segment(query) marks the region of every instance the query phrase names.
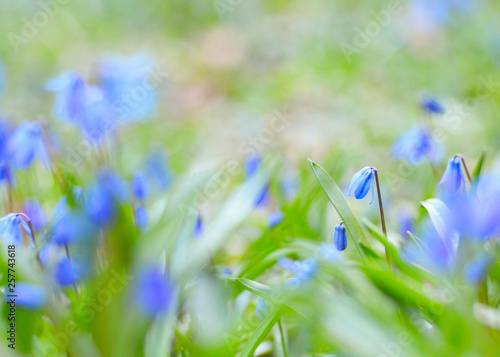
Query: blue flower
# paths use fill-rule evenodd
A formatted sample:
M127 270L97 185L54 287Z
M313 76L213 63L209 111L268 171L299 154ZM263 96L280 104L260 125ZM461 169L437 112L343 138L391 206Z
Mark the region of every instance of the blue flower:
M424 96L420 104L423 110L424 110L429 113L439 114L443 114L444 112L444 108L437 99L431 96Z
M457 155L449 159L447 166L443 175L441 179L438 184L443 186L448 193L454 193L462 187L462 191L465 187L465 180L464 173L461 166L461 157Z
M8 184L8 185L12 186L13 184L13 178L11 169L7 159L0 159L0 182L5 180Z
M204 228L203 220L202 219L201 214L198 210L195 220L194 235L197 239L198 238L203 234Z
M64 245L91 239L96 234L96 228L85 215L80 212L74 211L67 211L61 215L61 216L55 223L51 231L51 235L50 235L52 242L58 245Z
M270 213L268 217L268 226L271 228L275 227L277 225L283 220L285 216L283 212L278 211L274 211Z
M412 164L417 164L426 158L432 162L435 163L440 161L442 157L442 147L433 140L427 128L423 126L415 126L403 134L394 144L391 149L392 155L396 158L406 160Z
M34 229L37 231L43 228L47 222L47 216L43 208L40 204L36 199L30 199L25 202L24 207L24 211L31 221Z
M246 158L245 167L245 174L247 178L251 177L258 169L260 166L260 156L256 153L252 153Z
M338 251L342 251L346 249L347 247L347 237L346 228L343 223L342 221L341 223L335 226L334 239L334 244L336 248Z
M55 266L54 276L57 282L62 286L66 286L78 281L84 277L88 270L87 264L86 264L81 260L77 258L77 259L68 260L67 257L63 257Z
M46 290L42 287L34 284L23 282L17 282L15 288L16 300L16 304L25 308L30 309L37 309L44 305L48 300L48 294Z
M141 205L137 205L135 208L135 219L136 225L139 229L143 229L147 226L148 220L148 215L146 209Z
M140 200L144 200L148 198L149 192L149 183L148 179L144 173L145 172L139 171L133 176L131 184L132 187L132 191L135 197Z
M304 260L295 261L285 257L283 257L278 260L278 263L288 270L295 272L295 275L285 284L288 286L299 286L304 284L310 281L314 275L317 270L318 265L316 259L312 258Z
M400 225L400 232L402 237L407 238L408 238L408 232L415 233L411 216L406 213L402 213L399 217Z
M269 199L269 182L268 184L264 186L262 190L257 194L254 204L255 207L264 206L268 203Z
M142 120L151 115L156 108L157 102L157 92L155 86L151 81L154 68L154 64L151 58L147 55L138 53L127 57L118 56L114 56L106 58L100 63L97 70L100 84L104 91L106 99L111 107L115 117L120 121L133 121Z
M483 279L487 272L488 265L490 264L491 260L486 254L480 254L467 263L464 268L464 274L467 280L471 283L475 284L479 282Z
M0 219L0 235L5 242L10 243L21 244L22 239L21 226L32 238L32 233L30 228L26 221L25 215L21 213L11 213L6 216Z
M137 279L137 283L135 287L135 297L141 312L149 316L152 316L166 312L172 306L174 295L174 286L168 275L166 275L163 271L156 267L148 267L139 272Z
M165 155L162 151L152 151L148 156L146 163L146 172L151 182L158 186L162 190L167 189L170 184L172 179L171 174L167 165L167 159Z
M348 196L354 195L356 199L360 199L364 198L373 186L373 183L375 175L375 168L373 167L366 166L355 174L352 179L349 188L348 192ZM371 199L369 203L372 204L374 197L374 189L372 189L372 195Z
M66 71L53 78L46 81L45 88L49 91L57 93L54 111L55 116L61 119L78 123L82 121L82 117L85 111L86 91L86 87L87 85L78 73L71 71Z
M8 142L8 154L13 165L22 169L27 168L33 161L37 155L46 165L49 161L49 158L43 135L43 130L39 123L28 121L30 122L25 122L18 126L10 136Z

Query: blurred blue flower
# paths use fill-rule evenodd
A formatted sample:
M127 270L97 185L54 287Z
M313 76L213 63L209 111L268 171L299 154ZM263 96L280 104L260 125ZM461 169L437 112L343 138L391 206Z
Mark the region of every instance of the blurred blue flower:
M392 155L396 158L406 160L412 164L417 164L426 158L434 163L441 161L443 151L441 146L433 140L427 128L423 126L415 126L403 134L394 144L391 149Z
M21 169L28 168L37 155L45 164L49 164L49 158L43 135L43 130L39 123L29 121L21 124L16 128L10 136L8 142L8 154L13 165Z
M48 294L46 290L42 287L38 285L33 284L24 282L17 282L15 290L16 295L16 304L25 308L30 309L37 309L44 305L48 300Z
M80 259L74 259L74 258L70 261L67 257L63 257L55 266L54 276L57 282L62 286L66 286L77 282L85 276L88 270L88 266Z
M361 199L365 197L372 187L372 195L371 199L369 203L372 204L374 197L374 190L373 185L375 174L375 168L373 167L366 166L355 174L351 180L348 192L348 196L354 195L356 199Z
M333 237L334 244L336 248L338 251L342 251L346 249L347 247L347 235L346 228L343 223L342 221L341 223L335 226L334 239Z
M246 158L245 167L245 174L247 178L252 176L258 169L260 165L260 156L256 153L252 153Z
M49 240L45 240L42 245L42 246L39 251L39 257L42 262L44 266L48 266L51 261L60 261L63 257L59 246L58 246L51 241Z
M152 151L148 156L146 163L146 171L148 178L162 190L167 189L171 182L171 174L167 165L167 158L163 152L159 151Z
M400 230L401 237L408 238L408 232L410 232L414 234L415 232L411 216L409 214L405 213L401 213L399 216Z
M269 184L270 183L266 184L262 190L257 194L254 205L255 207L264 206L269 202Z
M74 122L80 123L85 112L86 90L86 84L78 73L71 71L65 71L57 76L46 81L45 88L49 91L57 93L54 111L55 116L61 119Z
M173 302L174 286L168 275L167 275L157 267L146 267L137 275L137 283L135 289L135 297L140 311L149 316L152 316L166 312L171 306Z
M285 257L281 257L283 258L278 259L278 263L286 269L295 272L295 275L285 284L288 286L298 286L306 283L310 281L314 275L317 269L318 265L316 259L312 258L304 260L295 261Z
M8 163L7 159L0 159L0 182L5 180L8 184L8 185L12 186L13 184L13 178L11 169L9 164Z
M458 155L449 159L447 166L443 175L441 179L438 184L443 186L449 193L454 193L460 189L461 186L463 191L465 188L465 180L464 173L461 166L461 159Z
M23 216L23 214L17 213L11 213L6 216L1 218L0 219L0 235L6 243L10 243L21 244L22 238L21 227L29 234L32 239L32 233L30 228Z
M478 283L483 279L487 272L487 268L491 261L491 259L485 254L480 254L468 262L464 268L464 273L465 277L470 283L474 284Z
M74 211L66 211L54 224L50 233L51 241L58 245L64 245L89 240L96 234L96 228L85 215L80 212Z
M197 239L198 238L203 234L204 228L203 220L202 219L201 214L198 210L195 220L194 235Z
M139 171L137 172L136 172L132 179L131 185L132 187L132 191L135 197L140 200L146 200L149 194L149 183L148 179L144 173L145 172Z
M434 114L443 114L444 112L444 108L441 104L436 98L428 95L423 97L420 104L423 110L429 113Z
M110 56L102 60L97 69L100 84L104 91L107 100L116 119L122 122L142 120L153 114L157 104L157 92L156 87L152 82L155 64L150 56L140 53L127 56Z
M141 205L137 205L135 208L135 219L136 225L139 229L143 229L147 226L148 220L148 215L146 209Z
M84 197L85 209L89 216L93 219L95 223L101 226L107 225L113 222L117 211L117 205L129 199L129 195L126 182L117 174L108 170L101 170L98 174L96 179L86 188Z
M283 220L285 216L283 212L278 211L274 211L270 213L268 217L268 225L271 229L272 228L279 224Z
M30 218L33 228L37 231L42 229L46 225L47 221L47 216L43 208L40 204L37 199L28 199L24 204L24 211L26 215Z

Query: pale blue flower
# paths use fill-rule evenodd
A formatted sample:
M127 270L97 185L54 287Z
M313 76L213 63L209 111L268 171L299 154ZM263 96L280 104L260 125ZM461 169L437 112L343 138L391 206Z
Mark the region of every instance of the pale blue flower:
M374 197L374 191L373 184L375 176L375 168L373 167L366 166L355 174L352 179L349 188L348 192L348 196L354 195L356 199L363 199L372 188L372 195L371 199L369 203L372 204Z
M347 247L347 234L345 225L344 225L342 221L341 223L335 226L334 239L333 238L334 244L335 246L338 251L342 251L346 249Z

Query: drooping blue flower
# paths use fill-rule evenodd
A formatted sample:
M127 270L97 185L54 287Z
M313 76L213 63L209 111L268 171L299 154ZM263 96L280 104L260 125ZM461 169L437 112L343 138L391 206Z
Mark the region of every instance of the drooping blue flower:
M102 60L99 64L97 69L99 82L104 91L107 100L116 119L120 122L125 122L141 120L145 119L153 113L156 108L157 102L157 88L161 79L154 77L155 66L151 57L145 54L138 53L126 57L120 56L110 56Z
M54 276L56 281L63 287L69 285L74 283L72 282L77 282L83 278L86 274L88 270L87 264L82 260L78 258L74 258L70 261L67 257L63 257L55 266Z
M443 175L438 185L443 185L446 191L450 193L454 193L458 191L462 186L462 190L465 189L465 180L464 173L461 166L461 157L457 155L449 159L447 166Z
M141 205L137 205L135 208L135 219L136 225L139 229L143 229L147 226L148 220L148 214L145 208Z
M442 158L443 149L432 137L427 128L423 126L415 126L400 136L391 149L391 153L395 158L405 160L412 164L419 164L425 159L427 159L434 163L439 162Z
M423 110L429 113L434 114L443 114L444 112L444 108L441 104L436 98L432 96L427 95L422 98L422 99L420 104Z
M66 211L61 216L54 224L50 233L51 241L58 245L62 246L67 244L71 244L75 242L79 242L92 239L96 232L96 228L92 223L87 216L80 212L76 211Z
M278 211L274 211L270 213L268 217L268 226L271 228L275 227L277 225L283 220L285 216L283 212Z
M53 78L46 81L45 88L49 91L56 92L56 100L54 110L55 116L61 119L74 122L80 123L85 112L86 90L87 85L78 73L71 71L66 71Z
M342 221L341 223L335 226L334 239L333 237L334 244L336 248L338 251L342 251L346 249L347 247L347 235L346 228L343 223Z
M164 190L168 188L172 180L172 176L168 167L168 163L166 155L161 151L156 150L151 152L146 160L146 172L148 177L154 185L155 184L160 190Z
M30 219L33 226L34 230L39 231L44 227L47 222L47 216L43 208L40 204L37 199L29 199L24 204L24 211Z
M0 235L3 240L8 243L14 243L19 245L22 241L22 237L21 228L32 237L32 233L30 228L26 220L27 220L26 216L21 213L11 213L6 216L1 218L0 219Z
M285 257L283 257L278 260L278 263L286 269L295 272L295 275L285 284L288 286L299 286L308 282L311 280L315 273L318 265L316 259L312 258L304 260L295 261Z
M136 302L141 312L149 316L154 316L166 312L171 306L173 302L174 286L169 276L160 269L156 267L146 267L140 271L137 277L137 283L135 287L135 296Z
M195 221L194 234L195 237L198 238L203 234L204 228L203 220L201 216L201 213L198 211L196 215Z
M117 174L108 170L101 170L98 174L96 179L86 188L84 197L85 209L88 214L94 221L98 225L103 226L113 222L117 212L117 205L129 199L129 195L127 185L125 181Z
M372 195L371 199L369 203L372 204L374 197L374 191L373 184L375 176L375 168L373 167L366 166L355 174L352 179L349 188L348 192L348 196L354 195L356 199L363 199L372 188Z
M28 309L33 310L37 309L43 306L48 300L48 294L46 290L42 287L38 285L33 284L24 282L17 282L15 288L16 300L16 304L23 307Z
M131 185L132 187L132 191L135 197L140 200L144 200L148 197L150 189L149 188L149 182L147 176L141 171L137 171L139 172L136 172L132 179Z
M29 121L19 125L10 136L8 142L8 153L10 160L14 166L23 169L31 165L31 164L36 157L40 158L46 165L49 161L48 152L45 143L44 136L42 127L37 122Z

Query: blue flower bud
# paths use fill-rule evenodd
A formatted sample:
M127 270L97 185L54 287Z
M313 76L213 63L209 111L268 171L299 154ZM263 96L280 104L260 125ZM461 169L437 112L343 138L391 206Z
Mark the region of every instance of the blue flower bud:
M55 223L52 229L50 238L56 245L64 245L91 239L96 233L96 228L92 223L87 216L79 212L74 212L70 211L63 214L61 216Z
M21 244L22 239L21 226L32 238L32 233L30 228L25 219L24 214L16 213L11 213L6 216L0 219L0 236L6 243L10 243Z
M465 180L464 173L461 166L461 156L456 156L449 159L447 166L443 175L438 185L443 185L446 191L450 193L454 193L462 187L462 191L465 187Z
M152 316L166 312L171 306L173 302L174 286L169 277L163 271L156 267L148 267L140 271L137 277L137 283L135 287L135 295L140 311L146 315Z
M247 178L251 177L258 169L260 166L260 156L256 153L251 153L247 158L245 164L245 174Z
M40 286L34 284L23 282L17 282L15 288L16 300L16 304L25 308L32 310L37 309L44 305L48 300L48 294L46 290Z
M201 214L198 210L195 220L194 235L197 239L198 238L203 234L204 228L203 220L202 219Z
M143 206L139 205L138 204L135 208L135 219L136 225L139 229L143 229L147 226L148 220L148 215L146 210Z
M139 171L133 176L131 184L132 188L132 191L135 197L140 200L146 200L149 194L149 183L148 179L145 174L141 171Z
M443 114L444 112L444 108L438 101L435 97L429 96L425 96L422 100L420 104L423 110L429 113L439 114Z
M66 286L78 281L84 277L88 270L87 264L86 264L81 260L77 258L70 261L64 256L55 266L54 276L57 282L62 286Z
M151 152L146 160L146 172L152 183L159 187L160 190L164 190L168 188L170 184L172 179L171 174L167 165L167 158L162 151L158 151Z
M46 164L49 162L48 153L43 136L43 130L38 123L29 121L31 122L25 122L19 125L10 136L8 142L8 153L13 164L15 166L22 169L27 168L37 156Z
M349 188L348 192L348 196L354 195L356 199L360 199L364 198L373 186L373 183L375 175L375 168L373 167L366 166L355 174L352 179ZM372 196L370 202L370 205L373 201L374 195L374 191L372 188Z
M347 247L347 237L346 228L343 223L342 221L341 223L335 226L334 239L334 244L336 248L338 251L342 251L346 249Z

